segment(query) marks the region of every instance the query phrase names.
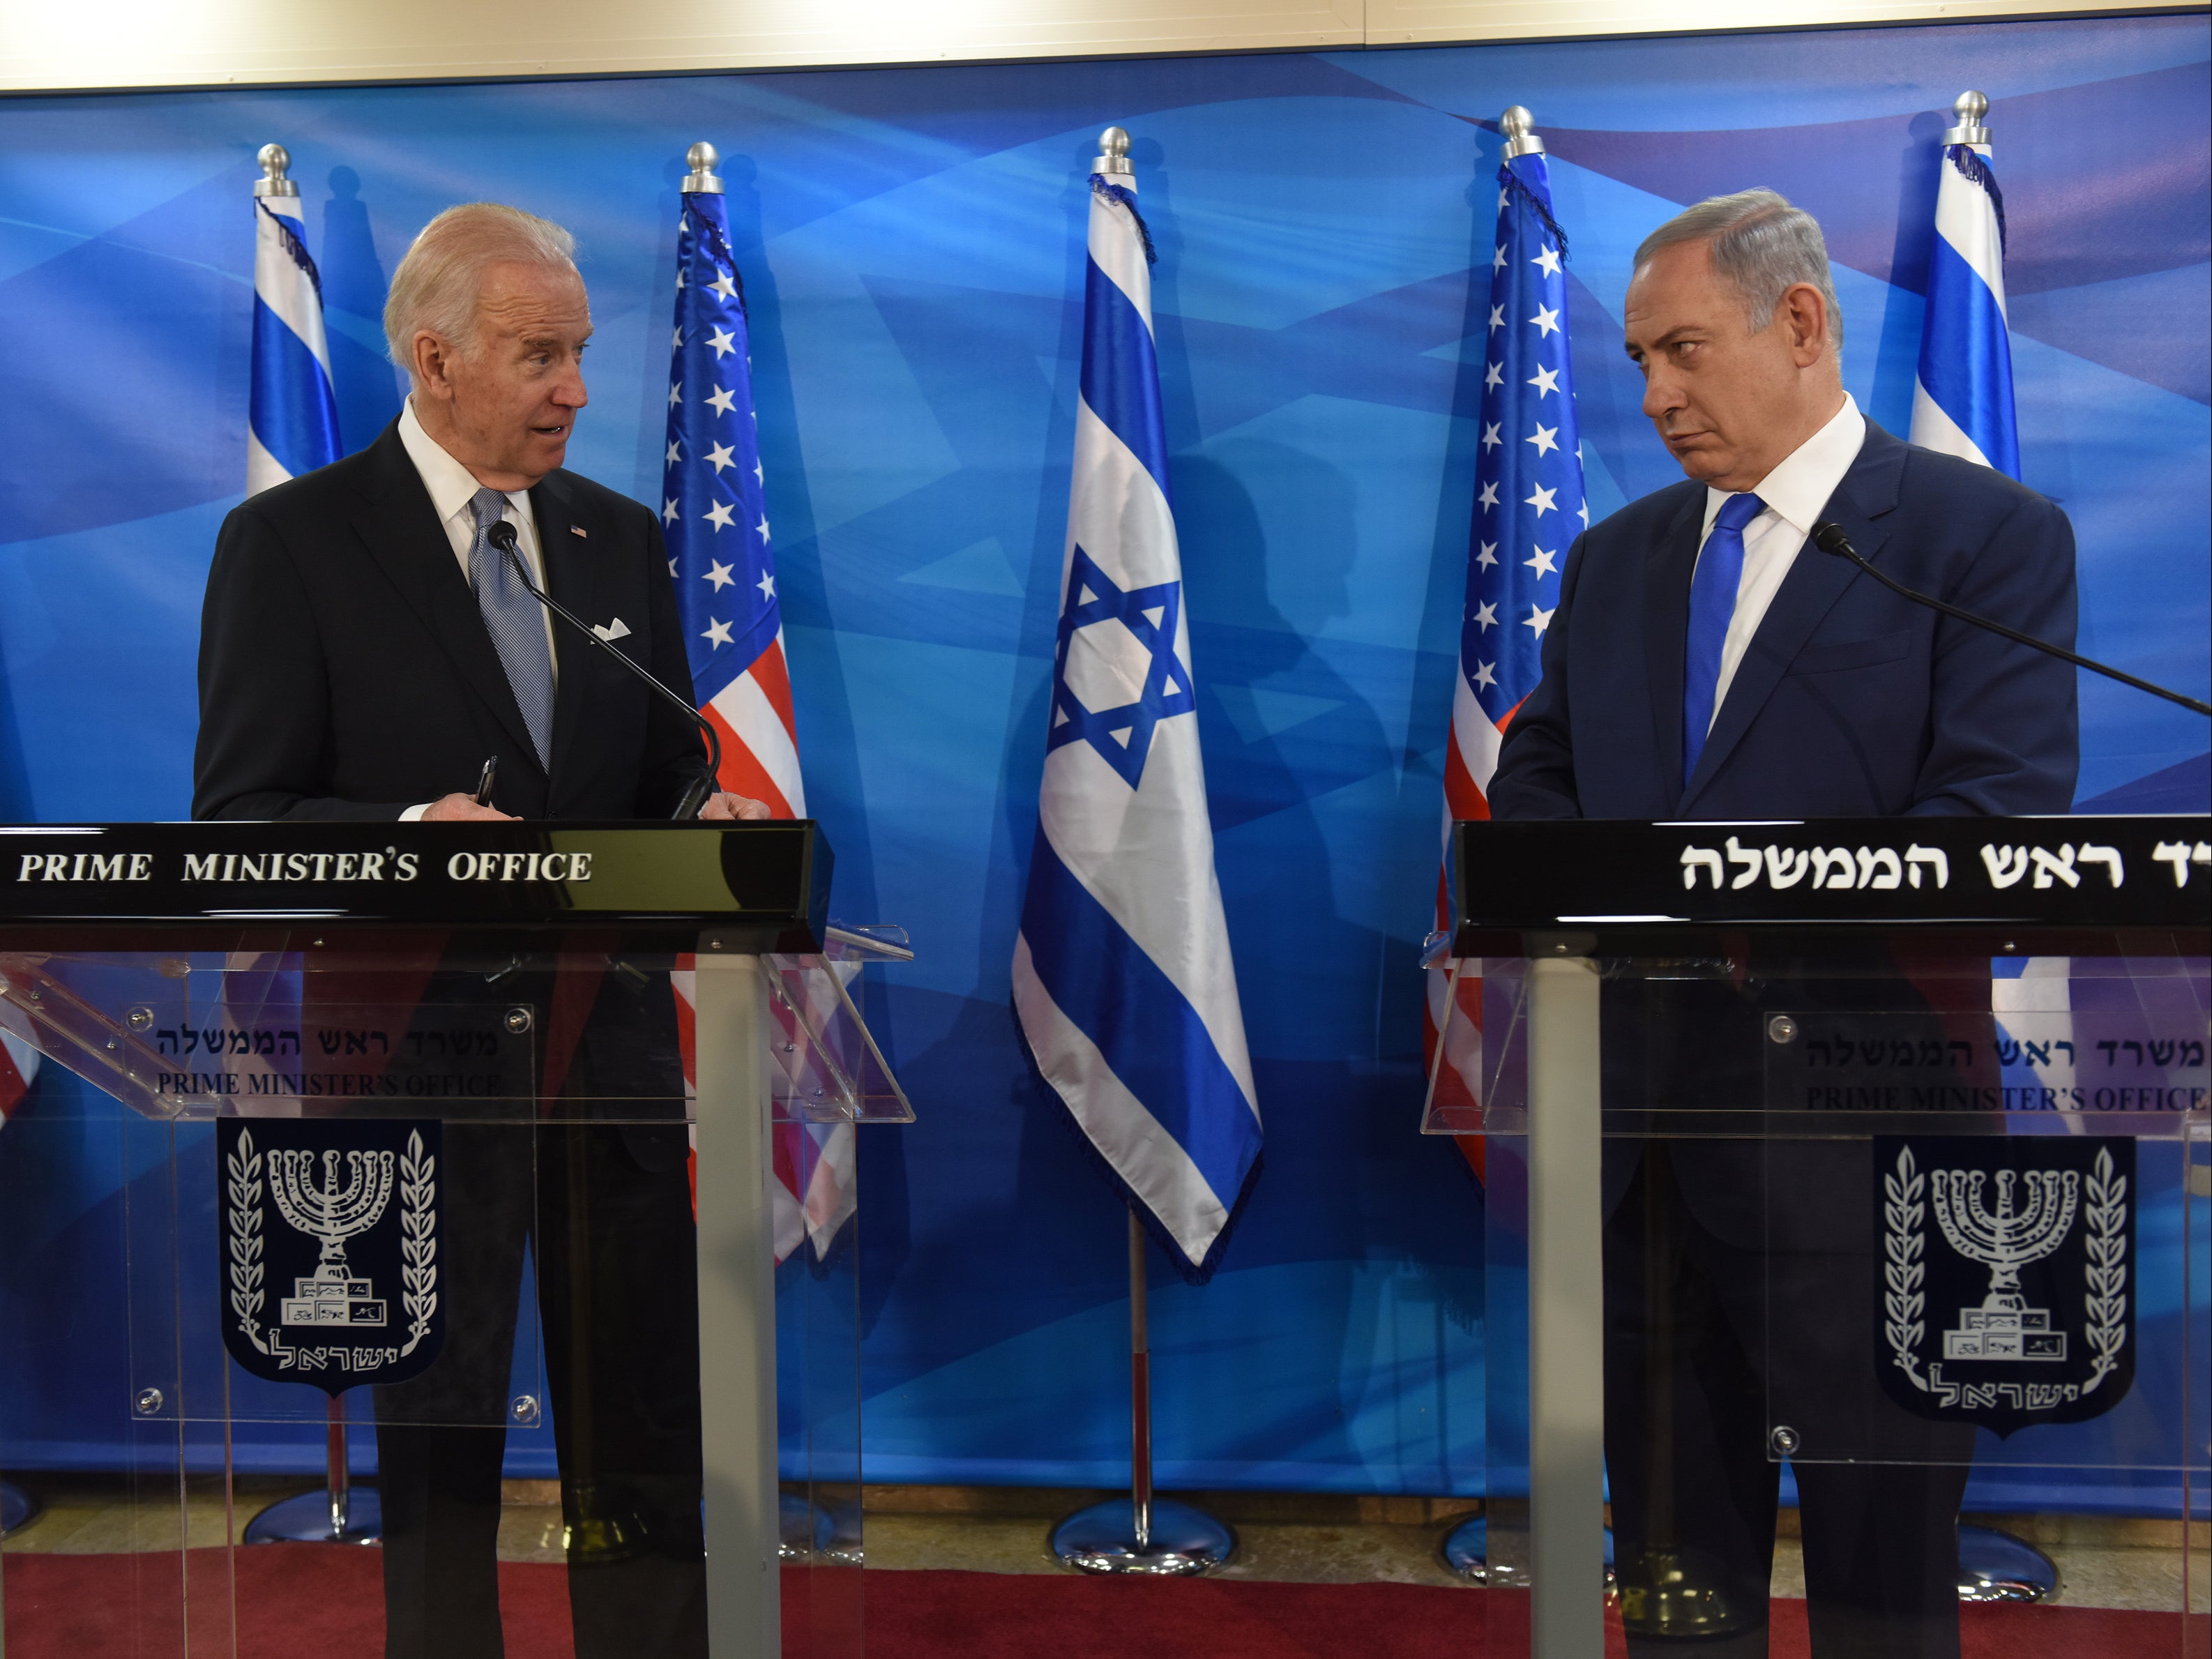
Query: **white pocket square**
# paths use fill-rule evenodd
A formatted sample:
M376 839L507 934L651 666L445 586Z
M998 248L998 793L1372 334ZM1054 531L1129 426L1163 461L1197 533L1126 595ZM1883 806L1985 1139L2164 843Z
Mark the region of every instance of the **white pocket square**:
M611 642L629 636L631 631L622 619L617 617L613 619L610 624L593 626L593 632L603 641Z

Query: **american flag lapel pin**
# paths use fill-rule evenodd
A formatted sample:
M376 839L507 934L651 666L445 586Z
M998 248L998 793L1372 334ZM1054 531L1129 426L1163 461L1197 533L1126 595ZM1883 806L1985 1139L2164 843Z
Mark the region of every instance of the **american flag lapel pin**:
M571 535L580 538L587 538L587 532L581 526L571 525L569 527Z

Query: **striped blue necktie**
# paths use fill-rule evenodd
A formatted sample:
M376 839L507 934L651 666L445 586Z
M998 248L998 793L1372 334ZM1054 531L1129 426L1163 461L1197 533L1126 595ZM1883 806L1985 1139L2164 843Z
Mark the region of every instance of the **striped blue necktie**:
M1731 495L1720 508L1698 556L1692 585L1685 662L1682 780L1686 787L1702 754L1712 721L1725 640L1736 602L1745 555L1742 531L1765 507L1757 495L1742 493Z
M554 696L552 666L542 610L489 538L490 527L500 521L509 502L504 494L483 487L471 498L470 507L477 527L469 557L469 578L489 632L542 766L550 772L550 746Z

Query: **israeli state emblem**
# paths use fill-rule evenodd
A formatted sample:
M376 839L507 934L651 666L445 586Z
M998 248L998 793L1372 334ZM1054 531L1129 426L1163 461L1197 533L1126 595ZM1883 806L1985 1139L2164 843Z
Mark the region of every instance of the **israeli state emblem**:
M351 1387L402 1382L426 1370L441 1350L446 1325L439 1291L439 1176L441 1126L438 1121L273 1119L222 1119L216 1126L223 1335L228 1352L249 1372L269 1380L313 1383L335 1395Z
M1907 1412L1932 1420L1975 1423L2005 1437L2033 1424L2079 1422L2109 1412L2130 1390L2135 1366L2132 1307L2134 1139L2123 1137L1875 1137L1875 1354L1887 1395Z

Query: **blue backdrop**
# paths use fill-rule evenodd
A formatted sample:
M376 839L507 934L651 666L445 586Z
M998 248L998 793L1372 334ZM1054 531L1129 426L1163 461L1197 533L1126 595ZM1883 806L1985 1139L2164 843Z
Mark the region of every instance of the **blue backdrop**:
M0 820L182 817L188 809L198 605L215 530L244 488L254 149L274 138L291 149L323 281L345 446L364 445L398 407L378 319L389 274L416 229L451 201L489 196L550 216L577 232L599 328L571 465L645 500L658 488L680 155L695 138L719 144L751 310L761 425L809 793L837 851L839 914L907 924L922 954L872 1000L921 1121L868 1133L867 1464L872 1480L1117 1481L1127 1469L1122 1224L1113 1199L1024 1074L1007 1008L1008 963L1040 770L1076 383L1085 170L1101 125L1127 125L1159 256L1154 296L1218 858L1268 1139L1267 1169L1220 1276L1202 1292L1163 1284L1153 1303L1164 1482L1433 1492L1474 1490L1481 1469L1480 1201L1450 1144L1417 1137L1419 978L1470 505L1499 109L1528 103L1552 151L1593 514L1677 476L1642 419L1617 320L1633 246L1676 205L1717 191L1771 184L1822 218L1838 266L1850 389L1892 431L1907 428L1943 111L1969 85L1988 91L2009 218L2014 346L2025 478L2065 504L2080 534L2084 650L2203 696L2208 680L2208 24L2191 17L1303 55L513 84L10 100L0 121ZM54 1333L42 1369L106 1343L121 1157L50 1067L6 1160L0 1323ZM2197 718L2094 678L2083 683L2084 799L2138 808L2207 806L2206 736ZM95 1448L118 1431L98 1407L52 1388L50 1443Z

